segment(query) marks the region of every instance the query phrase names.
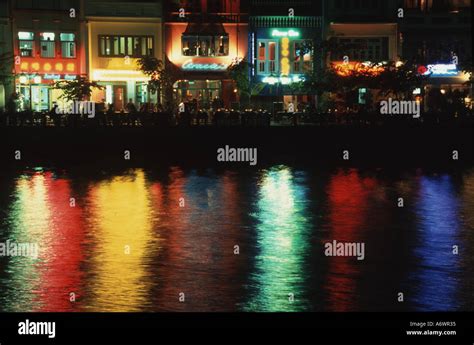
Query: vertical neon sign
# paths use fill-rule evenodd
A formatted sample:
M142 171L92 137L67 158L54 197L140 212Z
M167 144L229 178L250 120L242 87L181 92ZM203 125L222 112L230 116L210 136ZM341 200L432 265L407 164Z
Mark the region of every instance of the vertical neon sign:
M290 41L288 37L284 37L281 41L282 43L281 56L282 54L281 65L281 75L284 76L288 76L290 73L289 52L289 43Z

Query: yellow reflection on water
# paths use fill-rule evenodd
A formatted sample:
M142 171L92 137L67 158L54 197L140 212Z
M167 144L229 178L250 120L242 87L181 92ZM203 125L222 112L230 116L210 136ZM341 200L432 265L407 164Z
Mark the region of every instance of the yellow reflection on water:
M138 170L127 176L114 178L109 181L99 183L92 187L90 193L90 212L91 230L94 235L94 246L91 261L91 269L94 273L91 284L88 288L93 296L86 307L96 311L140 311L149 302L148 297L151 281L147 276L147 258L152 256L150 252L157 249L151 246L152 240L151 203L143 170Z
M308 250L308 240L307 236L309 231L308 222L304 216L305 212L305 191L296 181L289 168L283 167L267 170L261 181L257 207L258 213L254 215L257 220L257 242L260 252L256 258L256 271L252 276L252 287L256 290L243 309L251 311L297 311L306 309L306 301L302 294L305 283L304 261Z
M14 201L11 207L7 221L11 224L11 233L7 239L16 244L25 243L38 246L38 259L22 256L10 257L6 271L9 272L8 286L6 288L9 290L7 299L8 303L5 307L5 311L30 311L35 309L40 304L35 293L38 289L40 282L40 272L41 263L47 259L46 255L50 241L50 221L51 213L48 205L46 180L44 175L37 174L32 177L22 177L18 179L14 195Z

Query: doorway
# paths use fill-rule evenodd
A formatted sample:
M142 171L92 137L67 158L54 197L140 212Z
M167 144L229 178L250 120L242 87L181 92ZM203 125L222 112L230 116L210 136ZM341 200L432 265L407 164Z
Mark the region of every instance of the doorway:
M2 85L0 85L0 110L5 108L5 95L4 86Z
M50 109L50 97L49 92L50 90L48 86L40 85L35 85L31 86L31 100L32 110L35 111L39 112L44 111L49 111Z
M113 89L113 103L115 111L121 111L123 110L125 106L126 88L125 86L114 86Z

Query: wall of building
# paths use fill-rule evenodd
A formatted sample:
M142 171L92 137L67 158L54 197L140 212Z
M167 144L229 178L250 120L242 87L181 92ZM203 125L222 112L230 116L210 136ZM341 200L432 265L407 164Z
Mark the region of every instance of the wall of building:
M80 62L85 48L80 44L81 38L79 11L80 0L56 1L52 0L42 1L11 0L11 12L14 19L12 25L12 34L15 76L15 88L25 102L21 101L20 109L47 110L51 108L54 102L60 102L61 92L52 88L54 81L67 78L76 78L87 73ZM19 32L33 32L34 38L32 56L22 56L20 49ZM64 57L60 40L60 33L74 34L75 50L75 57ZM41 33L54 33L53 57L42 57L41 38Z
M0 110L5 108L7 102L14 90L13 81L8 79L8 75L10 74L13 67L13 62L11 58L12 50L12 45L11 22L9 18L9 9L7 1L2 1L0 5L0 73L3 77L0 81Z
M187 23L168 23L166 26L166 55L170 61L178 67L182 67L185 62L192 60L196 63L216 64L224 66L228 66L237 58L243 58L247 56L248 46L248 28L247 24L242 24L238 25L233 23L227 24L223 24L224 29L229 36L229 55L220 57L197 57L183 56L182 51L182 45L181 38L187 27ZM227 68L223 67L224 71Z
M457 54L461 61L472 58L471 6L470 1L447 1L443 2L444 6L438 5L432 2L425 2L426 7L422 7L420 2L404 1L403 5L405 10L404 18L399 21L400 31L403 38L403 55L406 59L415 60L425 63L445 63L451 61L451 50Z
M367 24L363 23L354 24L348 23L340 24L331 24L327 33L327 38L336 37L340 38L349 37L365 38L376 37L388 37L388 60L396 61L399 54L398 47L398 27L396 23Z
M186 1L181 2L173 1L167 5L167 18L165 40L166 44L165 49L167 58L179 71L176 80L182 80L179 87L175 89L175 97L178 102L187 101L191 98L202 98L196 100L208 105L213 103L214 98L214 105L222 102L225 107L230 107L236 100L237 95L234 91L235 87L227 72L228 68L233 62L247 57L248 49L248 31L247 14L243 12L244 4L240 1L225 0L218 4L213 4L206 0ZM191 56L183 54L183 44L182 37L185 32L191 37L207 37L214 36L216 41L222 37L228 36L228 54L224 56ZM182 7L185 11L185 18L180 18L177 11ZM188 83L186 87L180 86Z
M135 82L146 82L150 79L139 71L138 63L138 58L134 58L130 56L118 57L104 57L100 56L99 47L99 35L105 35L128 36L153 36L153 46L154 56L158 59L163 60L163 54L162 27L161 19L155 18L104 18L90 17L88 20L88 63L90 79L97 82L126 83L127 89L126 99L135 99ZM103 99L102 93L95 91L93 94L93 100L99 102Z
M135 102L139 102L136 88L138 84L145 85L149 78L139 71L138 62L139 58L128 54L119 57L109 56L101 56L99 36L153 36L153 56L160 60L164 59L162 5L162 1L125 1L119 2L107 0L91 0L85 2L86 26L87 37L86 44L88 48L87 59L87 68L90 79L105 85L109 88L113 85L126 87L126 92L123 96L126 103L130 98ZM92 99L98 103L105 99L110 102L112 97L109 91L93 90ZM156 101L156 96L147 95L139 101Z

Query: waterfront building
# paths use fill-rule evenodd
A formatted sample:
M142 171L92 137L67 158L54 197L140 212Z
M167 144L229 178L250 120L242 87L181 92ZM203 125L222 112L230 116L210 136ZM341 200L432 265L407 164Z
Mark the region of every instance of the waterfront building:
M174 82L173 89L175 103L193 104L193 106L202 109L229 108L236 105L239 101L235 85L228 75L228 68L234 63L246 58L248 47L248 23L245 2L238 0L171 0L167 2L166 37L166 57L177 71Z
M326 40L332 41L332 46L338 48L328 52L326 57L327 68L335 68L339 74L344 76L349 70L372 69L373 74L378 72L376 65L391 61L398 61L400 57L400 43L397 20L397 5L395 0L374 0L370 1L350 0L335 0L333 1L325 1L324 10L325 25L324 27ZM373 98L368 94L372 91L362 86L358 91L358 105L366 104L368 98Z
M13 64L12 55L12 42L10 12L9 3L5 1L0 3L0 111L6 107L6 103L12 95L14 90L13 84L12 73Z
M80 4L79 0L53 1L10 0L12 21L12 34L14 58L14 80L17 94L19 95L18 104L19 109L30 109L36 111L45 111L50 110L54 102L60 102L61 91L55 90L52 86L56 80L73 80L86 73L84 64L85 52L80 43L82 39L81 35L79 15L80 11Z
M424 88L417 91L425 95L433 94L434 98L457 90L465 96L465 103L472 107L472 85L465 84L469 77L462 72L463 67L472 63L471 0L403 0L399 2L399 6L404 9L404 17L399 19L399 23L402 40L402 52L404 58L415 62L430 76ZM427 99L426 107L430 108L429 99Z
M306 0L281 0L277 1L267 0L252 0L250 9L249 60L252 65L250 75L255 95L253 103L272 111L291 110L296 110L304 104L314 103L316 99L311 95L301 94L295 86L301 83L305 77L315 72L320 65L321 57L316 53L322 41L322 2Z
M163 61L163 36L162 3L157 0L126 1L88 0L85 4L85 15L87 34L86 45L88 49L88 74L90 79L104 86L103 90L94 89L91 99L96 102L105 102L113 105L114 111L122 111L130 99L137 107L146 102L158 102L157 95L148 93L147 85L149 78L140 71L137 64L138 59L145 56L152 56Z

